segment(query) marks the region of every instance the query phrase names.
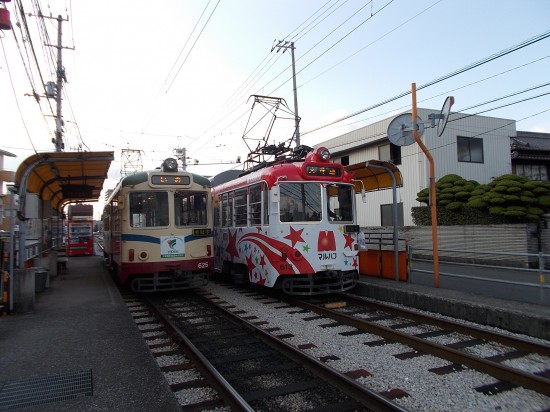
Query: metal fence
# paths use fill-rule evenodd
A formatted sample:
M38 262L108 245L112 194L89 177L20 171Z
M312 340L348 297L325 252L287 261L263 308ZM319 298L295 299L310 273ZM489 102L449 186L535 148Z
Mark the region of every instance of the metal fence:
M539 304L550 305L550 286L548 282L550 275L550 254L547 239L550 230L532 225L494 225L487 226L442 227L439 236L439 246L438 250L439 266L438 287L503 299ZM429 227L406 227L400 228L397 248L393 243L394 233L388 228L363 228L366 244L369 250L379 250L388 253L397 250L401 253L406 250L407 258L407 275L399 274L399 279L406 278L409 283L435 287L435 278L433 264L433 246ZM397 273L394 278L398 279Z
M440 249L439 272L439 286L446 289L458 290L503 299L507 299L531 303L550 305L550 286L547 282L550 276L549 264L550 260L550 254L541 253L518 253L474 250ZM409 283L431 286L434 285L433 250L426 248L416 248L409 245L408 250ZM528 263L517 265L518 261Z

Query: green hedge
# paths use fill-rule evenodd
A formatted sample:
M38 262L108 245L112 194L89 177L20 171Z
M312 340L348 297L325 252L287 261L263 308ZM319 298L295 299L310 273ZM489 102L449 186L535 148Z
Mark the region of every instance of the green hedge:
M485 224L540 222L542 215L550 211L550 182L544 181L531 181L524 177L508 174L503 175L496 178L488 184L481 184L472 180L468 181L455 174L450 174L443 177L436 182L436 201L438 208L438 223L444 225ZM431 220L428 207L413 208L413 221L418 225L429 225ZM417 193L417 202L429 204L429 189L425 188Z
M484 211L479 209L465 206L463 206L457 210L450 210L445 207L437 207L437 215L438 225L480 225L503 224L518 223L517 220L508 219L503 216L497 216L491 215ZM431 226L431 208L428 206L412 207L412 217L414 225L423 226Z

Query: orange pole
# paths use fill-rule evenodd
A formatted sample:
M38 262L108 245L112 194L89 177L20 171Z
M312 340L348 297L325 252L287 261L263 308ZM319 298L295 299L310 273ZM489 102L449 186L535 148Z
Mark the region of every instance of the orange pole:
M439 288L439 269L438 248L437 225L436 189L435 186L435 170L433 158L426 147L421 140L418 134L416 121L417 117L416 94L416 84L412 82L412 111L413 133L416 142L421 148L429 162L430 201L432 229L432 235L434 267L434 287Z

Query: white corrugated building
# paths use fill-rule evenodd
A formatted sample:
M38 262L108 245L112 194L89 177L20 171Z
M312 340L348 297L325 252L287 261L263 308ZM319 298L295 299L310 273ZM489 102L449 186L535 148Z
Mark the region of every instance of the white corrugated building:
M510 138L516 136L516 124L515 120L465 114L461 113L451 113L445 130L439 138L436 128L425 127L422 140L434 159L436 181L447 174L457 174L468 180L475 180L481 183L488 183L494 178L511 172ZM388 125L396 116L388 118L321 143L315 146L325 146L331 151L333 161L346 165L359 163L374 159L392 161L400 169L403 180L403 187L397 189L398 215L398 226L412 226L411 207L424 205L416 201L417 194L420 190L429 186L429 162L417 143L406 146L396 146L390 143L387 136ZM392 189L367 193L367 203L363 204L360 197L357 197L359 226L389 226L393 225L392 212ZM424 122L430 113L439 113L439 110L418 109L418 115Z

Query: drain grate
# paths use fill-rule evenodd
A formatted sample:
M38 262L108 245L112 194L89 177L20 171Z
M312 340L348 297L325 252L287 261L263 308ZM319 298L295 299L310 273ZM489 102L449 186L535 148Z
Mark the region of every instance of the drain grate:
M18 381L5 384L0 390L0 411L66 400L74 399L83 396L93 396L92 381L92 370L80 371L51 376Z

